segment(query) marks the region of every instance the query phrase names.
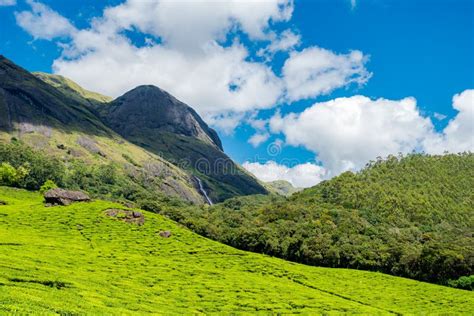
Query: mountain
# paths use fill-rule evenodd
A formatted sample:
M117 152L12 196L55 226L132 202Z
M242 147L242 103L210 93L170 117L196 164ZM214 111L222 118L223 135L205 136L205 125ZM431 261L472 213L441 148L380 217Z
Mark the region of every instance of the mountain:
M114 130L126 139L164 158L189 171L200 179L211 200L218 202L234 196L254 194L266 194L266 190L255 178L234 162L223 152L221 142L216 132L208 126L193 109L158 87L147 85L149 86L140 86L126 93L112 102L101 106L98 110L104 122Z
M298 188L293 186L290 182L283 180L275 180L277 181L264 182L263 184L268 191L272 193L284 196L290 196L295 193L300 191L304 189Z
M89 101L72 92L65 94L58 89L44 82L0 55L0 143L6 144L13 140L18 140L31 147L58 158L68 165L76 165L80 162L90 167L112 166L117 169L120 176L129 179L143 190L158 194L177 197L195 203L203 203L204 199L194 178L184 171L157 155L129 142L104 124L88 105ZM63 87L62 83L70 81L61 78L57 85ZM39 76L43 79L47 77L49 81L54 81L51 76ZM11 163L15 164L18 159L13 157ZM78 86L71 84L74 91ZM127 196L137 196L131 193Z
M266 194L267 190L250 174L229 158L223 151L221 142L216 132L208 126L193 109L159 88L152 86L139 86L111 102L109 97L85 90L71 80L61 76L39 73L33 75L2 56L0 60L0 133L0 139L7 143L11 139L18 139L34 148L47 151L64 159L77 159L92 164L117 163L123 172L136 178L139 173L150 179L155 174L154 180L140 180L142 185L152 185L154 191L159 190L168 195L177 196L194 203L217 202L236 196L254 194Z
M137 87L118 98L108 105L102 108L103 116L110 127L115 130L120 131L126 137L140 139L146 138L153 139L161 133L170 133L194 138L206 144L213 146L222 151L222 144L216 132L207 125L193 109L175 98L165 91L157 87L149 85L146 85Z
M95 92L89 91L83 88L73 81L65 77L60 75L56 75L40 72L33 72L32 74L46 83L54 87L70 98L74 99L78 102L88 106L96 105L102 103L111 102L113 98L106 96L100 94Z
M38 79L25 70L17 66L0 54L0 130L7 131L20 130L26 125L47 126L51 128L80 131L86 133L107 136L112 134L110 129L106 128L100 120L86 108L76 101L66 97L60 91Z
M124 208L119 204L98 200L88 203L80 203L58 207L44 207L41 194L0 186L0 268L0 314L157 314L291 314L298 313L312 315L329 313L388 314L462 314L474 310L473 292L465 291L377 273L345 269L329 269L296 264L263 255L237 250L199 236L158 214L137 210L136 216L143 216L144 224L140 226L120 217L111 217L106 210ZM170 231L170 238L162 238L159 232Z
M382 272L415 279L444 284L474 274L474 153L435 156L414 154L403 157L391 157L373 162L358 173L346 172L339 176L297 193L288 198L261 195L234 198L205 210L190 208L182 210L167 209L164 213L203 235L241 249L263 253L302 263L320 266L363 269Z

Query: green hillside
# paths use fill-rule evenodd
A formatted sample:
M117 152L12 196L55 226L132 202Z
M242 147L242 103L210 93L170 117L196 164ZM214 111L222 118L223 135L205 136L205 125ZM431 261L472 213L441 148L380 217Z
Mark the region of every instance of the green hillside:
M474 154L432 156L416 154L405 157L392 157L369 164L365 169L355 174L348 172L316 186L293 195L288 199L266 196L255 196L230 199L211 208L200 208L192 207L182 210L167 208L165 213L203 235L241 249L264 253L294 261L319 266L353 268L383 272L443 284L461 277L474 275Z
M240 251L199 236L156 214L144 212L145 222L142 227L105 216L104 209L123 206L109 202L98 201L87 203L79 203L66 207L44 207L40 194L10 188L0 187L0 213L0 313L119 314L158 312L179 314L225 312L304 313L308 314L345 312L371 314L410 313L437 313L470 314L474 309L474 293L376 273L344 269L317 268L288 262L262 255ZM158 233L169 229L173 235L169 238L160 237Z
M272 193L284 196L290 196L295 193L300 191L304 189L296 187L295 187L289 182L285 180L275 180L277 181L264 182L263 184L268 191Z
M204 187L212 201L217 202L236 196L254 194L264 194L268 191L255 177L237 164L224 153L218 134L204 122L200 116L191 108L168 93L155 86L139 86L113 101L109 98L93 92L87 91L71 80L62 76L42 73L33 73L36 77L56 88L69 98L83 105L101 117L103 122L126 140L144 149L173 163L180 168L201 179ZM183 198L196 202L186 194Z
M54 76L40 76L41 80L4 57L0 55L0 117L0 152L10 152L12 148L5 148L5 144L18 140L24 144L50 156L53 160L57 159L69 169L71 165L83 164L86 169L115 169L120 176L132 182L133 188L129 187L129 198L136 196L134 188L138 187L140 191L146 190L148 195L152 195L151 200L163 195L199 204L204 202L203 198L197 190L197 186L191 175L157 155L126 140L107 126L92 112L87 100L82 97L85 91L76 94L69 91L78 87L71 84L70 89L61 85L70 82L66 79ZM0 162L9 162L17 167L20 160L10 154L8 160L4 155L0 157ZM46 77L46 82L57 81L53 86L44 82ZM89 177L87 171L79 177ZM79 187L89 191L91 188ZM24 159L21 163L30 163ZM110 191L104 194L111 195Z
M34 72L33 75L52 86L56 88L69 97L76 100L78 102L88 106L103 103L109 102L113 100L113 98L96 93L85 89L80 86L75 82L65 77L60 75L56 75L40 72Z

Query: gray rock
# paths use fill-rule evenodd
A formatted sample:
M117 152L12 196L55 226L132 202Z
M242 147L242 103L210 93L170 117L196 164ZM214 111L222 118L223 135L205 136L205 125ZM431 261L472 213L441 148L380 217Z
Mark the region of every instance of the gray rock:
M66 190L59 188L48 190L48 191L44 193L45 203L48 205L69 205L75 202L80 202L91 201L90 197L86 194L82 192L78 191L72 191Z
M116 209L108 209L104 211L105 215L112 217L124 222L132 224L143 225L145 221L145 217L144 216L141 212L128 210Z
M171 231L161 231L160 230L159 235L164 238L168 238L171 237L172 234Z

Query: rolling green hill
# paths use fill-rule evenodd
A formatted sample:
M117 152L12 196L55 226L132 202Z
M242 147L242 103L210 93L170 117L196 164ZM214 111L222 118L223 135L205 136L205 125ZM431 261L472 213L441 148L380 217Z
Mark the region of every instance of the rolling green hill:
M109 202L98 201L74 204L66 207L44 207L40 194L0 186L0 288L0 313L39 314L139 314L157 312L169 314L232 313L283 313L324 314L341 313L383 314L471 314L474 309L474 293L377 273L345 269L319 268L292 263L262 255L237 250L199 236L160 215L144 212L145 224L140 226L106 216L104 210L123 206ZM170 238L160 237L158 233L168 229L172 234Z
M284 196L290 196L295 193L304 190L301 188L295 187L289 182L285 180L277 180L275 181L265 182L263 183L267 190L272 193Z
M182 209L166 208L163 212L203 235L241 249L264 253L302 263L320 266L352 268L376 271L437 283L444 283L474 274L474 154L466 153L437 156L414 154L403 157L391 157L371 163L363 170L357 173L348 172L291 196L287 199L268 196L254 196L235 198L210 208L199 208L193 207Z

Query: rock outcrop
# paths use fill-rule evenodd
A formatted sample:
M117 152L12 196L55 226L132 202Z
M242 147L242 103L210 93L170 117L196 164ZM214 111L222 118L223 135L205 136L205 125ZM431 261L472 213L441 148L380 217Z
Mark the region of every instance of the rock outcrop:
M74 191L66 190L59 188L48 190L48 191L44 193L45 203L50 206L61 205L69 205L75 202L82 202L91 201L90 197L86 194L80 191Z
M115 209L107 209L104 213L108 216L127 223L135 224L139 225L143 225L145 221L145 217L144 216L141 212L129 210Z

